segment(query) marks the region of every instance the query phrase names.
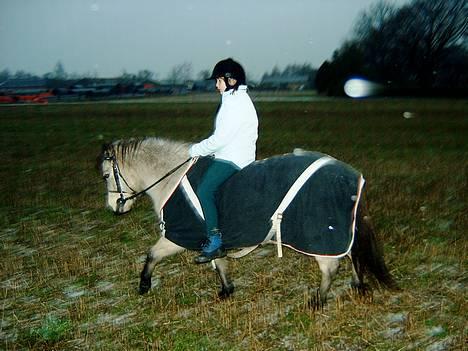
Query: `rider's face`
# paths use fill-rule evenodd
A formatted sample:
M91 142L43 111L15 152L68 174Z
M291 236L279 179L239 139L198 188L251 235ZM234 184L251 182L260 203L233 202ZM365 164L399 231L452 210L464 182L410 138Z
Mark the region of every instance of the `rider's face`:
M226 84L224 78L221 77L216 79L216 88L219 92L221 95L226 89Z

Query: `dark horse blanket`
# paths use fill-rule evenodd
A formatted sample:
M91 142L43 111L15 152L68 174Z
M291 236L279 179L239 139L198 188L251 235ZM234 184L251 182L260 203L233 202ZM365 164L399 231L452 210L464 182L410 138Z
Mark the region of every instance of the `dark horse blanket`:
M304 184L283 213L281 228L282 243L306 254L338 256L348 252L354 239L354 216L361 189L361 174L345 163L334 160L318 169ZM221 188L217 197L219 213L219 224L225 247L229 249L253 246L263 242L268 234L272 226L271 218L290 188L301 174L315 161L327 155L315 152L304 152L298 155L290 154L273 157L252 163L226 181ZM166 238L180 246L198 251L206 237L203 219L196 210L184 187L179 185L163 207ZM213 160L209 158L201 158L186 174L195 193L202 175Z

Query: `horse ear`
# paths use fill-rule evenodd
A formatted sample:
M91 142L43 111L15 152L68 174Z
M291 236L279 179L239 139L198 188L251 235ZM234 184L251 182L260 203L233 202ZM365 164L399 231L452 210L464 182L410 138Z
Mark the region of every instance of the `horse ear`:
M104 158L108 158L113 156L114 154L114 148L112 143L106 143L102 145L102 149L101 154L103 157Z
M101 168L103 160L107 157L110 157L110 150L111 144L109 143L103 143L101 147L101 151L99 155L97 156L96 160L96 164L95 166L96 170L101 171Z

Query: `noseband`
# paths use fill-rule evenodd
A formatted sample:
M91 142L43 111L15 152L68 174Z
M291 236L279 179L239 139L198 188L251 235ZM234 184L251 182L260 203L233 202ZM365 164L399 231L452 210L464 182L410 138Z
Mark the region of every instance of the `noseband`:
M117 190L108 190L109 193L118 193L119 197L116 201L117 207L115 212L122 212L126 202L135 198L145 193L159 183L171 175L175 172L185 164L193 158L189 158L171 170L166 174L162 177L143 190L139 192L135 191L128 183L123 176L118 165L117 160L114 153L109 156L104 156L103 160L112 162L112 168L115 182ZM125 184L132 192L130 193L122 190L120 178ZM124 194L129 194L131 195L125 198ZM193 160L196 162L196 159Z

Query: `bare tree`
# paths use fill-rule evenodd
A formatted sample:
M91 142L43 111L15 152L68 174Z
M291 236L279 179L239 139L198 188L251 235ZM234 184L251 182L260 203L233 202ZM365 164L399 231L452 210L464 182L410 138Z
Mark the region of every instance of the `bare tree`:
M17 70L13 76L12 77L12 78L17 79L29 79L34 78L36 77L32 74L23 70Z
M318 91L330 94L343 94L343 82L352 75L364 75L373 80L384 82L391 82L395 89L421 89L425 92L434 92L434 88L454 93L461 92L468 86L468 45L467 41L468 19L468 6L465 0L414 0L399 8L394 7L383 1L379 2L361 15L356 25L354 36L334 52L332 60L325 62L317 73L316 82Z
M419 37L419 48L417 57L418 71L418 77L423 86L432 86L435 80L435 76L450 48L460 44L462 40L466 40L468 24L468 8L466 0L435 0L429 1L417 0L410 9L410 14L414 18L408 37L413 35Z
M383 1L372 7L369 13L364 13L356 25L355 36L363 51L368 68L377 79L384 79L411 82L426 88L433 86L437 74L449 52L453 54L453 47L463 45L466 41L468 22L468 8L465 0L415 0L398 10Z
M11 78L12 76L12 75L9 69L3 69L0 73L0 82L6 81L7 80Z
M156 75L152 72L146 69L144 70L140 70L137 74L137 79L140 81L145 81L152 80L155 76Z
M200 80L204 80L208 79L211 75L211 74L210 70L206 70L208 69L204 70L203 70L198 73L197 78Z
M182 84L186 82L187 81L192 79L192 64L188 62L184 62L184 63L174 66L169 73L168 77L168 81L172 83L173 84Z

